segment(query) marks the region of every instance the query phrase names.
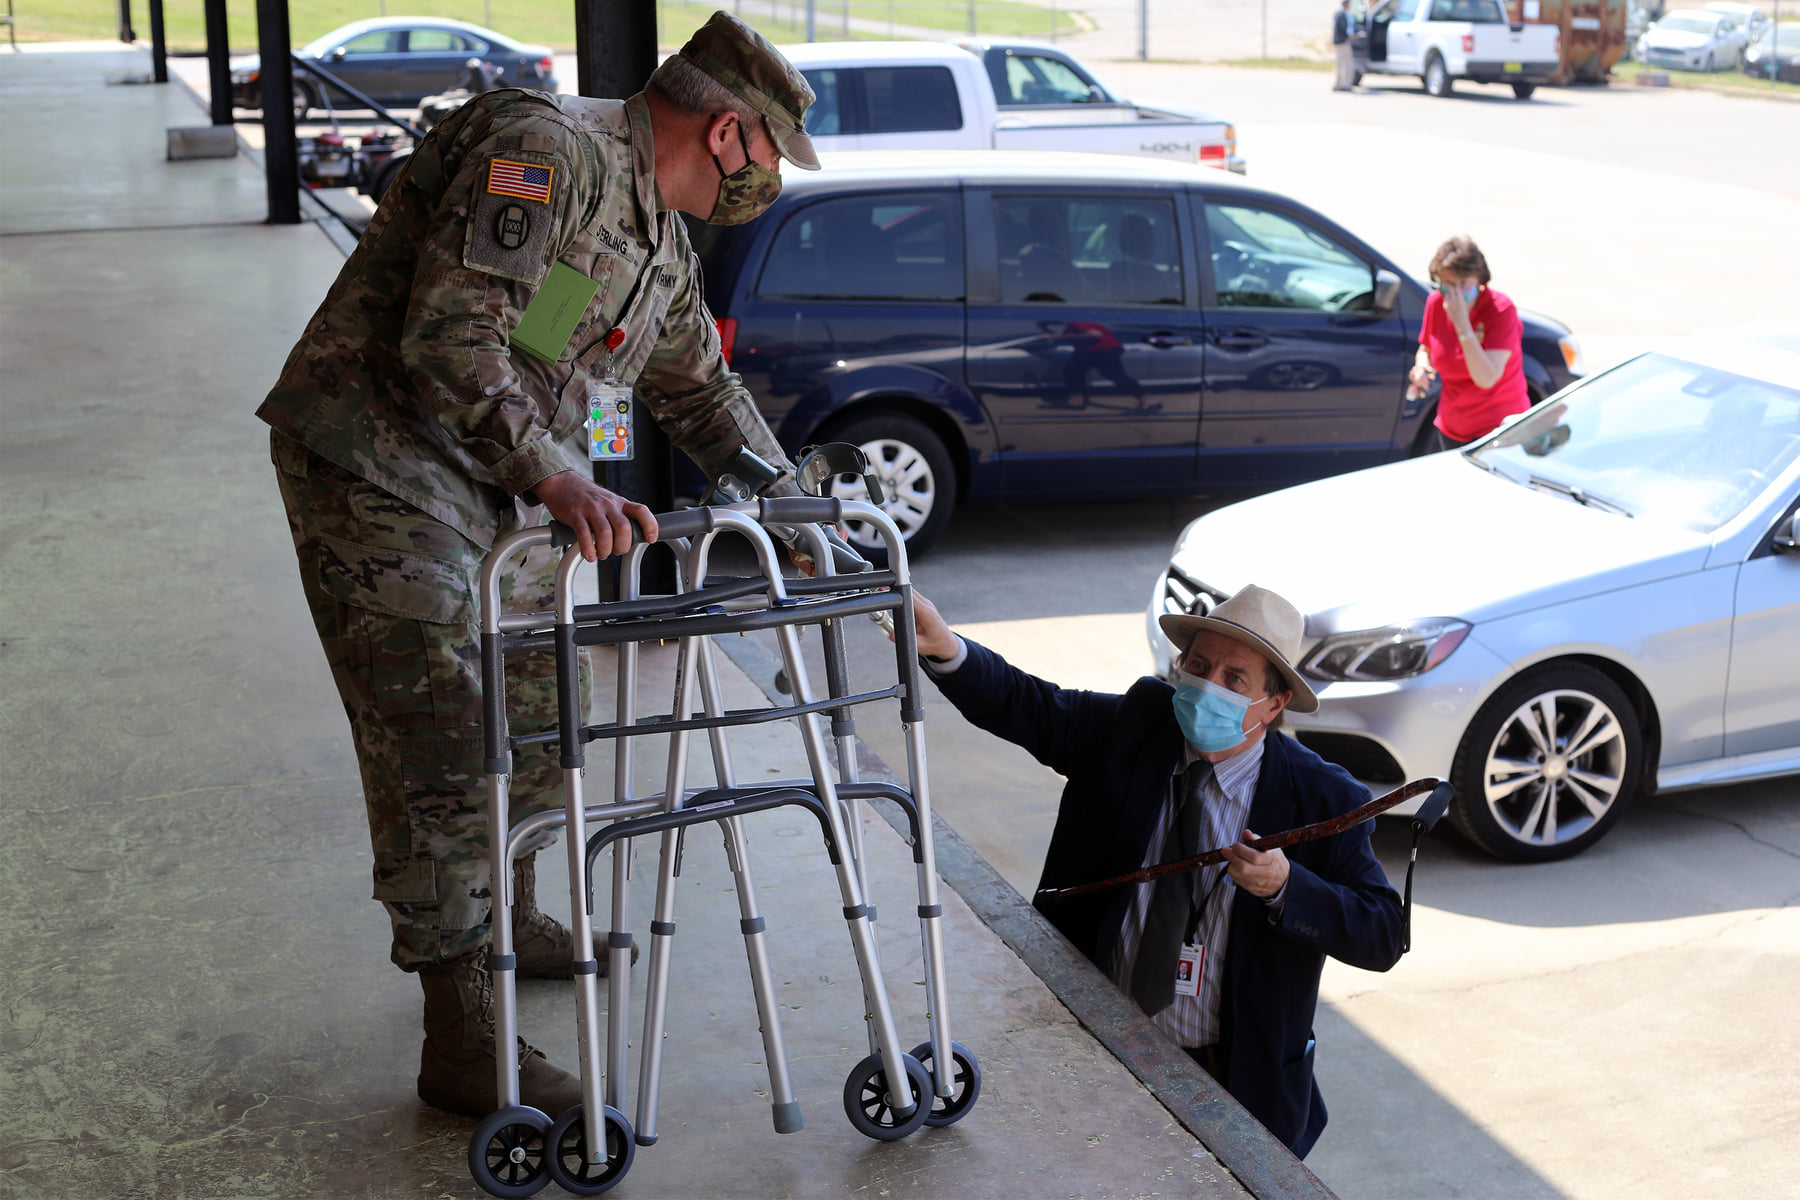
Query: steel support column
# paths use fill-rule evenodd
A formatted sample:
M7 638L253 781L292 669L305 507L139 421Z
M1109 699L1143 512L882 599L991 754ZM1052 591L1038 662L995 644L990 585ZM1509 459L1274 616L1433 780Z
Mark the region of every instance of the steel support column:
M625 98L642 89L658 62L655 0L575 0L575 24L578 62L577 89L580 95L605 98Z
M290 55L290 30L287 0L256 0L262 95L262 117L265 137L264 158L270 224L300 224L299 181L293 100L293 70Z
M211 99L211 123L216 126L234 124L230 79L229 58L230 52L226 0L204 0L205 34L209 67L209 83Z
M151 26L153 77L154 82L161 84L168 82L167 50L162 0L149 0L149 9Z
M579 95L620 100L642 90L658 62L656 0L575 0ZM665 434L640 406L633 415L634 459L595 466L596 482L622 496L642 503L658 513L674 508L671 446ZM644 562L640 582L647 593L665 593L674 591L673 561L659 550ZM610 598L613 574L603 563L600 573L603 598Z

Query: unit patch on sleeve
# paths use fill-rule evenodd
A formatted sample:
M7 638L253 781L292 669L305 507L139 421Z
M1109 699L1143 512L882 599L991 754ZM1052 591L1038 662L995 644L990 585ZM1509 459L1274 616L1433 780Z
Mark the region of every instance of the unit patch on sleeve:
M553 201L556 166L494 158L485 165L486 187L477 186L469 218L464 249L464 262L469 268L535 285L540 283L554 254L551 244L558 225L558 205Z
M517 197L542 203L549 203L554 166L528 164L497 158L490 161L487 187L488 193Z
M531 221L523 206L516 204L508 204L500 210L495 219L494 236L499 246L506 250L516 250L524 244L529 234Z

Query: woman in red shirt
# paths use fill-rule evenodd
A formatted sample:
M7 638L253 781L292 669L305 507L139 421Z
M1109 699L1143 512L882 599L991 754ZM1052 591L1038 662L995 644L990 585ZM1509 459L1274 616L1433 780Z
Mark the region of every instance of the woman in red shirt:
M1525 411L1530 405L1522 364L1522 322L1511 299L1489 287L1490 273L1484 256L1470 237L1457 235L1441 245L1430 262L1429 277L1439 288L1427 299L1420 334L1420 346L1409 377L1415 386L1425 388L1434 374L1443 380L1430 451L1457 448L1491 432L1508 416Z

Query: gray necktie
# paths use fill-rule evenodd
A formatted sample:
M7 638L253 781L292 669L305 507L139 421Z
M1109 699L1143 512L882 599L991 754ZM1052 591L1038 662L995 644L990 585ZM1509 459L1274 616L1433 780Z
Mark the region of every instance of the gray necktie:
M1170 1005L1174 997L1176 967L1182 942L1194 916L1196 873L1192 870L1158 879L1152 893L1132 974L1132 996L1147 1015L1154 1015ZM1176 815L1163 844L1159 863L1175 862L1198 853L1203 804L1201 790L1211 764L1198 759L1183 771L1178 786Z

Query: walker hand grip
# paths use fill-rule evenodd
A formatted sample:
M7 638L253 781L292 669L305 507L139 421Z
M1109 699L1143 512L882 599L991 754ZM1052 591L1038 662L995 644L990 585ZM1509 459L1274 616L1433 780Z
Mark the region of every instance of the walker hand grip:
M705 509L690 509L668 514L659 514L655 517L658 527L658 537L684 537L700 530L687 528L681 519L692 513L706 513ZM551 545L559 549L575 546L579 542L573 529L560 521L551 520L548 524L551 534ZM634 534L634 540L640 542L647 541L642 526L634 519L629 518ZM712 523L708 520L700 529L710 528Z
M656 514L655 518L658 528L658 539L688 538L715 528L716 520L711 508L697 507Z
M761 498L759 518L764 524L795 525L810 523L834 525L842 520L842 502L835 498L800 496L798 497Z

